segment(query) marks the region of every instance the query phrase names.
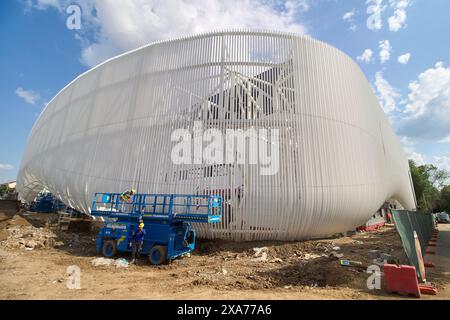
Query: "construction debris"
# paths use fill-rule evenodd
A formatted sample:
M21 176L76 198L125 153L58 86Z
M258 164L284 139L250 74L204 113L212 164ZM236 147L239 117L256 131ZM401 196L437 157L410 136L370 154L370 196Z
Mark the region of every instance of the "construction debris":
M46 228L37 228L33 226L26 220L18 215L16 215L8 221L6 229L7 233L7 238L1 242L2 246L12 249L13 248L18 248L28 250L51 248L58 244L60 244L55 240L56 236L52 231Z
M24 227L31 226L31 224L25 219L19 215L15 214L8 222L8 226L20 226Z
M393 256L389 254L385 253L382 253L380 256L380 258L390 264L396 264L398 259L397 259Z
M97 267L98 266L109 266L113 264L115 260L113 259L111 259L100 257L92 260L91 263L92 265Z
M118 258L120 259L116 259L114 264L116 267L117 268L125 268L129 266L129 262L126 259L122 258Z
M382 266L387 263L386 260L384 260L380 258L375 258L377 259L373 259L372 261L375 265Z
M337 251L332 251L330 254L330 256L335 257L337 259L339 259L343 257L344 255L340 253L335 252Z
M252 259L252 261L257 262L263 262L267 261L267 254L268 248L266 247L263 247L259 248L253 248L254 253L255 251L254 257L256 257Z
M303 259L306 260L316 259L321 257L321 255L311 253L310 255L310 253L306 253L305 255L304 253Z
M341 266L348 266L361 267L363 266L362 262L358 261L346 260L341 260L339 261Z
M381 251L379 250L369 250L368 253L368 257L371 259L375 259L380 258L381 254Z
M91 261L91 264L96 267L101 266L114 266L117 268L125 268L129 266L129 262L125 259L123 258L115 259L111 259L100 257L98 258L96 258Z

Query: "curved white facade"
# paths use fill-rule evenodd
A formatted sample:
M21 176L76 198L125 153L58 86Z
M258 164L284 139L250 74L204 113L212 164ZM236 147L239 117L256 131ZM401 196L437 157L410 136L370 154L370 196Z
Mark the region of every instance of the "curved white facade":
M220 224L195 226L201 235L210 238L223 238L239 240L268 239L290 240L324 236L349 230L364 223L387 199L396 198L407 210L415 207L407 160L401 146L362 71L347 55L328 45L310 38L290 34L270 32L229 31L206 34L152 44L111 59L81 75L64 88L45 108L31 131L18 177L18 189L22 200L31 201L43 187L62 198L65 203L81 211L88 212L94 192L119 192L134 187L141 193L194 193L221 192L224 196L223 220ZM193 127L195 121L201 121L204 130L214 128L221 130L270 128L279 130L279 169L277 174L261 176L259 167L249 164L205 165L174 164L170 157L174 143L170 136L176 129Z

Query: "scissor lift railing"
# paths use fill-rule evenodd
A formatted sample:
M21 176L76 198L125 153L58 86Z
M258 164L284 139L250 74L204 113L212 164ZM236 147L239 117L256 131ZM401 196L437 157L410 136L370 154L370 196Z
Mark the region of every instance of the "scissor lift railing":
M135 194L129 201L122 199L120 193L96 193L92 204L91 213L94 216L101 216L111 218L119 218L128 217L132 219L155 220L178 220L207 223L219 222L221 218L222 200L221 196L211 195L194 195L172 194Z

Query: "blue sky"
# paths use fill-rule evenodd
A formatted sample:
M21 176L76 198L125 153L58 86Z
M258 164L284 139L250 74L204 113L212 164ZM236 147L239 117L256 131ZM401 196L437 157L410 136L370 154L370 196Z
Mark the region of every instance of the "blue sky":
M409 156L419 163L433 163L450 171L450 19L450 0L311 0L284 1L278 0L185 0L131 0L127 1L103 0L11 0L0 2L0 70L0 133L2 137L0 151L0 182L15 180L29 131L47 102L75 77L105 59L150 42L204 31L228 28L273 29L306 34L335 46L357 61L366 75ZM81 8L81 29L69 29L65 23L75 11L65 12L71 4Z

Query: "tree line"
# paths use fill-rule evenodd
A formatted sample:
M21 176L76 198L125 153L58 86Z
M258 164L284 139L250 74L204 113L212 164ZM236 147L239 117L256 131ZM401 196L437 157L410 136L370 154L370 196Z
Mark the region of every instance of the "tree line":
M450 174L445 170L439 169L435 166L431 164L418 165L412 160L408 160L416 198L418 210L428 212L437 212L446 211L450 214Z

